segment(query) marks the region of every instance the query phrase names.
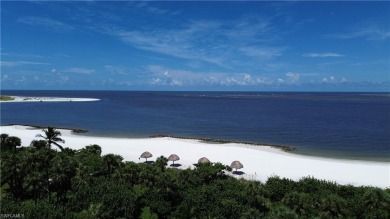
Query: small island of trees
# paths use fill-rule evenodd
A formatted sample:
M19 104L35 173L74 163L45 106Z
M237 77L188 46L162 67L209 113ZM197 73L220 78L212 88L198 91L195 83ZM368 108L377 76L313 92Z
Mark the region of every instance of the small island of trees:
M231 177L225 173L232 170L222 163L201 163L193 169L180 170L175 168L167 168L168 158L158 157L155 162L139 163L124 161L120 155L112 154L102 155L102 148L97 145L89 145L79 150L61 147L62 140L60 131L50 127L45 130L41 140L33 140L29 146L21 146L21 141L18 137L1 134L1 214L22 214L24 218L177 218L390 218L390 188L384 189L365 186L359 187L338 184L308 177L295 181L275 176L268 179L265 183Z

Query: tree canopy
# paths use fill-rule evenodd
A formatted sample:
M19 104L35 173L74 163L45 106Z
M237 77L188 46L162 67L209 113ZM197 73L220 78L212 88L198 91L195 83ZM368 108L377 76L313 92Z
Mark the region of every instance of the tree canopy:
M126 161L120 155L110 154L102 155L102 148L97 145L89 145L77 151L65 147L60 151L52 150L48 135L45 140L33 141L30 146L20 147L20 138L1 134L1 214L18 213L23 214L25 218L390 218L390 189L382 189L371 187L356 187L349 185L339 185L335 183L307 177L297 181L271 176L265 183L235 178L226 174L232 168L220 163L199 163L195 168L182 170L167 167L168 158L161 156L152 163L137 163Z

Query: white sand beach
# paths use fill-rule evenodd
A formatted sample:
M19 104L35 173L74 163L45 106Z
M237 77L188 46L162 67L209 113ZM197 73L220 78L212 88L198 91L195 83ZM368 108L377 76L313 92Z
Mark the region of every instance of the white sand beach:
M5 101L0 100L0 102L4 103L8 102L12 103L13 102L69 102L76 101L74 102L81 101L99 101L99 99L89 98L71 98L53 97L36 97L18 96L9 96L13 98L13 100L9 100Z
M266 146L252 146L241 144L232 143L228 144L214 144L206 143L195 140L168 138L150 138L140 139L118 138L94 137L78 135L74 135L68 130L60 130L62 134L62 138L66 141L64 146L74 149L79 149L91 144L97 144L101 146L103 154L115 153L123 156L125 161L144 162L144 159L139 160L139 156L145 151L151 152L154 157L147 159L153 161L162 155L167 157L171 154L176 154L181 158L176 163L183 165L178 168L194 168L193 164L197 162L199 158L206 157L212 162L220 162L229 166L233 160L239 160L245 167L239 170L246 173L240 176L235 175L235 177L244 177L248 179L258 180L265 182L269 176L275 175L296 180L306 176L311 176L320 179L337 182L339 184L350 184L355 186L359 186L363 185L384 188L390 187L390 162L379 162L332 159L298 155L286 152ZM21 138L23 146L28 146L32 140L37 139L35 136L41 133L41 130L32 127L12 125L14 126L1 126L0 132Z

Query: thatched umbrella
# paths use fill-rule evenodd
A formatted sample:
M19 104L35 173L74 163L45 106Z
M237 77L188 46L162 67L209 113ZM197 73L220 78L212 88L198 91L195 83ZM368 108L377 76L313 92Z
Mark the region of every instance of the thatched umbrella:
M198 160L198 164L203 163L210 163L210 160L208 158L204 157L203 157Z
M239 169L243 168L243 166L240 161L233 161L230 166L231 168L235 168L237 172L237 169Z
M175 161L180 160L179 156L175 154L173 154L169 156L168 159L169 161L173 161L173 165Z
M149 158L153 156L150 152L146 151L142 153L140 157L141 158L145 158L147 162L147 158Z

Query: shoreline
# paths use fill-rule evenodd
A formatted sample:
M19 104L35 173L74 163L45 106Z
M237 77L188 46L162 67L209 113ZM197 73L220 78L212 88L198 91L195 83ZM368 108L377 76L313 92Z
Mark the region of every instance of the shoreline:
M8 97L12 99L6 100L0 100L0 103L4 103L8 102L12 103L19 102L17 103L24 102L83 102L98 101L101 99L87 98L75 98L55 97L42 97L24 96L5 96L3 97Z
M71 130L59 129L65 142L63 146L77 150L92 144L97 144L101 146L103 155L111 153L123 156L125 161L140 162L138 158L145 151L151 152L154 156L148 160L154 161L158 156L163 156L167 157L171 154L175 153L181 158L177 163L181 164L180 169L194 168L193 164L197 162L200 157L207 157L213 162L220 162L228 166L232 161L239 160L243 163L244 168L240 170L246 173L240 176L233 175L234 177L260 181L264 182L271 176L276 176L285 177L294 180L309 176L319 179L335 182L343 185L348 184L356 186L373 186L382 188L386 188L390 187L390 162L360 161L314 157L290 153L268 146L262 147L237 143L229 143L219 144L202 142L201 140L171 138L167 137L134 139L129 138L97 137L73 134ZM19 137L22 141L22 146L28 146L32 140L37 139L35 136L43 131L38 128L16 125L11 126L1 126L1 133L6 133L10 135Z
M114 138L127 139L139 139L160 138L164 138L185 139L198 141L210 144L215 144L220 145L232 143L235 144L240 144L255 147L270 147L284 152L302 156L310 157L341 160L360 161L379 162L388 163L390 162L390 158L386 157L373 157L351 156L340 154L335 154L331 152L325 151L321 153L310 152L308 153L304 150L300 150L292 146L279 144L260 143L248 141L243 141L229 140L219 139L204 137L196 137L182 136L161 134L138 136L117 135L113 136L107 135L99 135L89 134L90 131L85 129L66 127L52 127L60 130L64 130L71 131L71 133L76 135L90 137ZM26 124L15 124L11 123L0 125L3 126L24 126L36 129L46 129L47 126L36 125Z
M147 135L141 137L139 136L118 135L114 136L106 135L89 135L89 130L77 128L67 127L52 127L61 130L65 130L69 131L73 134L80 136L93 137L111 138L128 139L137 139L160 138L165 138L163 137L178 139L185 139L198 141L210 144L214 144L221 145L233 143L234 144L239 144L247 146L258 147L270 147L283 152L308 157L331 159L341 160L358 161L379 162L388 163L390 162L390 158L386 157L366 157L358 156L336 155L331 152L320 152L316 153L316 152L307 153L306 151L302 151L292 146L279 144L259 143L247 141L243 141L229 140L219 139L204 137L196 137L182 136L161 134ZM48 126L25 124L15 124L12 123L0 125L3 126L24 126L29 127L37 130L42 129L46 129Z

